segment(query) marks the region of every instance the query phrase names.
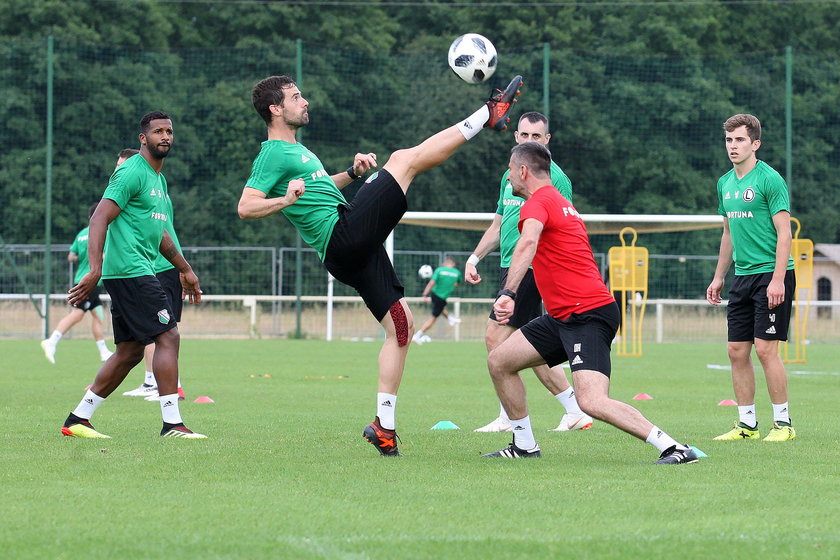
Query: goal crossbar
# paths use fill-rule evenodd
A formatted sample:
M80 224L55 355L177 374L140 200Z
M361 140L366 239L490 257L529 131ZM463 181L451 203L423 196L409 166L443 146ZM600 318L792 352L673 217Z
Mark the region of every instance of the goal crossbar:
M581 214L589 234L617 234L625 227L632 227L639 233L670 232L714 229L722 227L722 216L718 215L635 214ZM402 224L476 231L485 231L495 217L495 213L447 212L406 212L401 221Z

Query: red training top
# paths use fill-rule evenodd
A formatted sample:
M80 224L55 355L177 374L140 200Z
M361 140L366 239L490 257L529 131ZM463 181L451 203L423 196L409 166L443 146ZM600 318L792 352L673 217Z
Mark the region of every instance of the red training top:
M584 223L579 214L569 201L553 187L548 185L539 189L521 206L519 226L520 233L524 221L530 218L538 220L544 225L533 262L534 277L546 309L555 318L565 320L573 313L581 313L616 301L605 285L594 259Z

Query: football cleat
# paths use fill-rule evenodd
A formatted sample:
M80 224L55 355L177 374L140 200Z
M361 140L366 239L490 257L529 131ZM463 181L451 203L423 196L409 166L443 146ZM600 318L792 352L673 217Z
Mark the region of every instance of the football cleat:
M517 75L511 81L504 91L496 89L491 95L487 103L490 114L489 118L484 126L499 131L503 131L507 129L507 125L510 121L510 112L513 105L516 101L516 97L520 95L520 89L523 84L522 76Z
M56 345L52 343L49 339L44 339L46 340L42 340L40 344L46 358L50 363L55 364L55 359Z
M454 326L460 323L461 323L461 318L457 317L451 315L447 317L448 322L450 326Z
M514 442L511 442L510 446L499 451L482 455L483 458L541 458L541 450L537 444L532 450L524 450L517 447Z
M380 452L382 456L401 456L397 443L399 440L395 430L382 429L378 415L373 422L364 428L363 433L363 437L369 441Z
M142 397L146 397L153 394L157 396L157 386L144 383L137 388L123 393L123 396Z
M486 425L476 429L474 429L474 432L491 433L512 431L512 427L509 420L500 416Z
M795 430L790 423L780 422L775 422L773 427L763 441L772 442L779 442L793 440L796 436Z
M566 413L562 418L559 425L551 431L557 431L561 432L579 430L587 430L593 427L593 419L588 415L584 413L579 415Z
M100 351L100 358L102 362L104 362L108 360L113 354L114 353L107 349L103 351Z
M653 464L682 464L695 463L700 460L694 450L689 446L685 446L684 449L676 446L672 446L661 453L660 458Z
M96 431L88 420L77 417L71 414L66 421L64 426L61 428L61 432L64 436L73 437L89 438L110 439L111 437Z
M173 425L164 423L163 427L160 434L162 437L196 439L204 439L208 437L202 434L196 433L187 428L183 423Z
M733 440L760 439L760 435L757 424L755 427L751 428L740 422L728 432L714 438L714 440L720 440L724 441Z
M182 387L178 387L177 394L178 392L178 399L181 400L185 400L185 393Z

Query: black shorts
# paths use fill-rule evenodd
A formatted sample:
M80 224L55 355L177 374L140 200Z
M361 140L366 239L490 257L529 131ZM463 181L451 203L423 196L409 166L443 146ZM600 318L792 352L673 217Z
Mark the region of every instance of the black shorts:
M85 312L90 311L102 305L99 288L95 287L86 300L80 304L72 306L79 309Z
M536 286L533 274L533 270L529 269L523 278L516 292L516 296L514 312L507 325L518 329L544 313L541 296ZM508 274L508 268L500 268L499 290L504 289ZM491 307L489 318L495 321L496 317L494 312Z
M339 216L326 250L324 265L331 274L341 282L354 288L363 299L375 318L381 322L392 305L404 297L404 288L397 276L383 245L407 209L406 197L399 185L387 171L383 169L372 175L360 189L350 204L338 206Z
M177 269L173 268L168 270L157 273L156 275L168 299L172 313L172 317L177 322L181 322L181 317L183 305L183 292L180 280L180 275Z
M111 296L111 310L115 344L133 340L143 344L153 343L155 337L177 326L166 294L157 277L151 275L130 278L108 279L104 280L105 286Z
M729 302L727 308L728 342L750 342L756 339L785 341L787 338L796 283L794 270L787 270L784 279L785 296L782 304L769 310L766 289L772 278L772 273L765 273L735 276L729 294Z
M563 321L546 314L530 322L520 329L525 338L531 343L550 368L567 361L572 371L585 370L597 371L609 377L611 373L610 348L618 329L620 316L618 306L614 302L579 314L574 313L567 320Z
M431 292L430 297L432 305L432 316L436 317L440 316L447 304L447 300L440 297Z

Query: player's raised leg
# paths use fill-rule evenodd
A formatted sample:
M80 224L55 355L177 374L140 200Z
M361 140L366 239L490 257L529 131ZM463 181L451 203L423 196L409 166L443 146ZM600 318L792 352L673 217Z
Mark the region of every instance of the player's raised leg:
M521 76L515 76L504 90L496 90L487 102L474 113L461 122L435 134L416 146L394 152L384 166L394 178L405 192L416 175L439 165L445 161L462 145L486 127L496 130L505 130L510 119L509 114L523 83Z

